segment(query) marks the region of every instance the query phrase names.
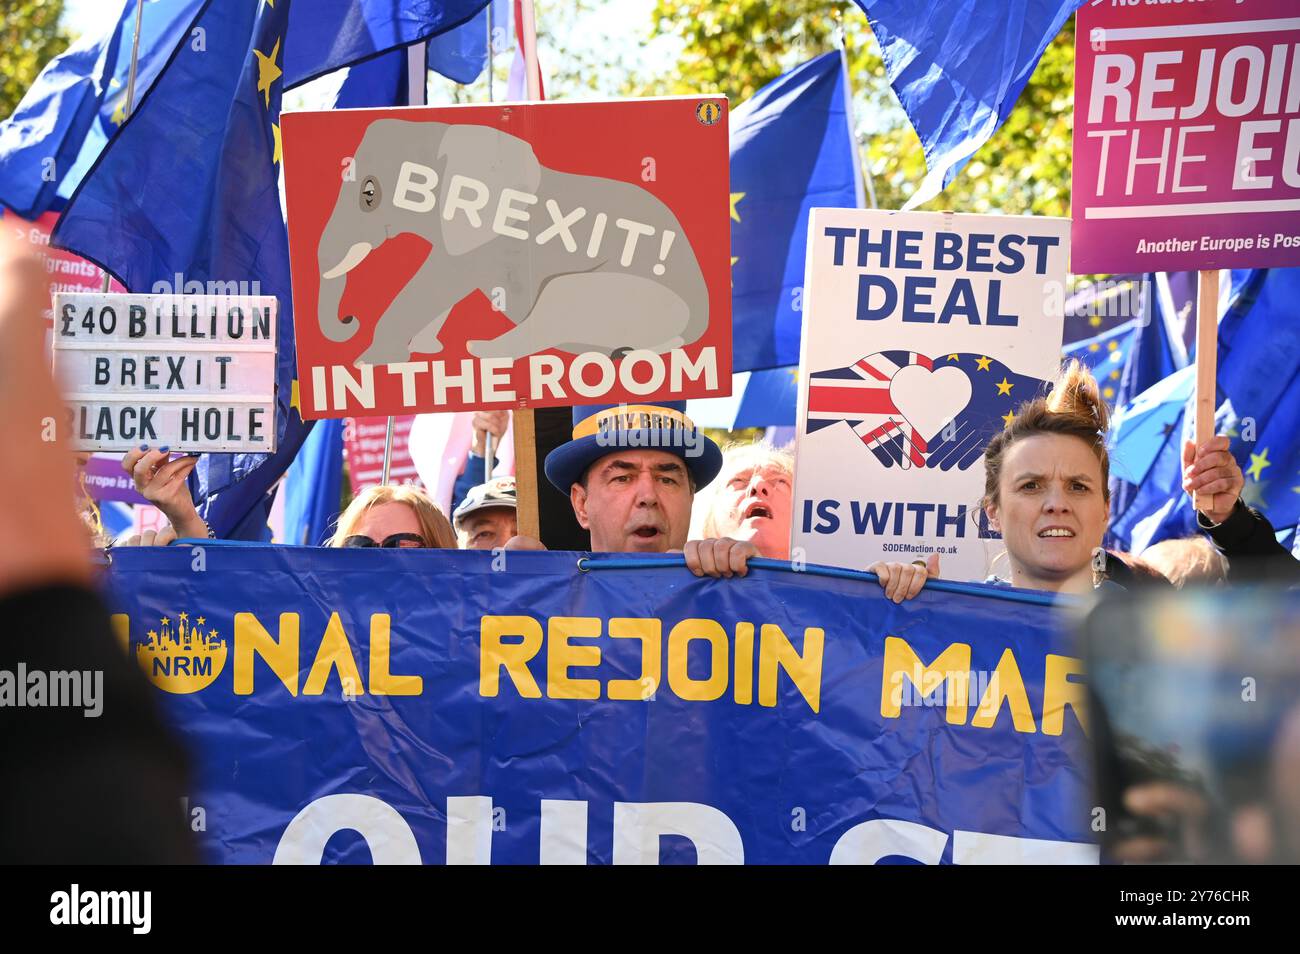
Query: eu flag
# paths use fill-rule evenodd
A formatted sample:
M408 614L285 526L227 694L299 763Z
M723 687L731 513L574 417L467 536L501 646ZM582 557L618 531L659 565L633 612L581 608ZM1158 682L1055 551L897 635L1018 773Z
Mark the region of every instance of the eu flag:
M47 64L10 117L0 124L0 202L25 218L33 219L67 200L109 140L125 121L129 70L137 5L145 0L128 0L109 34L84 36ZM191 25L204 0L155 0L143 6L135 91L135 104L140 102Z
M1047 47L1082 0L854 0L866 14L881 49L888 79L923 145L929 173L904 208L913 208L929 200L950 184L967 161L1005 121Z
M496 53L505 48L511 16L509 3L504 0L494 0L467 23L429 39L426 48L426 66L459 84L469 84L477 79L486 65L488 37L487 30L489 7L492 11L493 41ZM332 108L371 108L406 105L410 102L408 91L407 50L400 47L351 66L336 95Z
M219 283L223 290L242 282L250 293L275 295L281 303L277 360L278 443L275 454L204 454L191 476L191 488L201 512L218 537L264 538L270 490L293 459L308 430L295 408L293 323L286 231L280 208L278 186L280 156L279 117L290 0L256 4L241 0L209 0L198 22L204 42L182 44L171 63L106 150L74 196L53 235L54 242L99 263L135 292L152 290L158 282L172 289L179 274L185 283Z
M751 428L794 427L797 415L798 391L798 366L733 373L732 395L716 398L695 399L687 402L687 415L699 426L735 430Z
M1279 269L1234 275L1232 303L1219 323L1219 354L1217 430L1231 436L1230 449L1245 473L1244 501L1262 511L1280 532L1300 523L1300 326L1292 318L1294 303L1300 296L1300 269ZM1110 534L1119 545L1136 552L1160 540L1198 532L1189 498L1181 488L1181 450L1192 416L1185 411L1170 424L1150 466L1125 507L1114 512ZM1113 451L1118 457L1123 445L1115 445Z
M285 87L293 87L324 74L395 48L412 44L460 26L475 17L489 0L314 0L309 3L296 5L288 20L292 42L286 49L283 69Z
M841 53L835 52L816 57L764 87L731 114L730 153L732 244L733 371L747 371L796 365L799 360L801 328L801 293L804 275L808 211L814 207L857 207L862 204L860 170L850 123Z
M288 471L281 491L284 495L284 543L302 546L320 546L330 532L331 525L340 513L343 459L343 419L332 419L318 422L304 442L297 457Z
M1142 331L1141 318L1131 320L1090 338L1067 345L1062 352L1066 359L1077 359L1089 369L1098 380L1103 389L1103 397L1114 406L1118 392L1117 388L1123 377L1124 371L1135 342Z

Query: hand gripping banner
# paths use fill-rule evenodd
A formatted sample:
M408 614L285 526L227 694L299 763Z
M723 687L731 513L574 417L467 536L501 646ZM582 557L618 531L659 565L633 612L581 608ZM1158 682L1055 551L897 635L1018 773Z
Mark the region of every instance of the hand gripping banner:
M696 579L675 555L637 558L566 553L344 550L217 545L116 550L108 577L116 628L194 754L197 788L181 808L213 861L233 863L656 863L1095 862L1084 759L1087 720L1080 671L1048 597L1004 588L932 581L917 599L895 606L864 574L756 560L746 579Z

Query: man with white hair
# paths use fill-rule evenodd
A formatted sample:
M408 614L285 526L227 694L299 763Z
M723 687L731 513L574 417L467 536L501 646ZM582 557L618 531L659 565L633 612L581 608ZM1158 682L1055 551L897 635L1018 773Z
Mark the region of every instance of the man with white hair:
M724 449L722 468L706 501L706 509L701 525L701 536L752 542L761 557L784 560L789 560L792 512L793 454L763 441L731 444Z

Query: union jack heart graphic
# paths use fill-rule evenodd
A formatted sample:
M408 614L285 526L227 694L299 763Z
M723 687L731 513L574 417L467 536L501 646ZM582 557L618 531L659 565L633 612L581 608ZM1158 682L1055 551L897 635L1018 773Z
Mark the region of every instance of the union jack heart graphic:
M1014 418L1016 407L1046 390L1047 382L1035 377L1017 374L995 358L975 353L954 353L932 358L912 351L894 350L873 353L848 366L811 373L809 380L806 431L810 434L839 423L847 424L884 467L966 469L981 457L988 440Z

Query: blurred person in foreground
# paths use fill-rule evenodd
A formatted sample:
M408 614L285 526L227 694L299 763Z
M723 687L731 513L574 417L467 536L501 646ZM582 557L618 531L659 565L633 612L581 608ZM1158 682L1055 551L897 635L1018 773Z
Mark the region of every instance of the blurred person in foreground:
M43 264L29 249L0 234L0 408L0 440L17 465L0 469L0 616L6 632L0 642L0 760L8 769L0 794L0 863L189 863L198 857L179 806L189 787L184 754L159 718L152 689L112 636L107 608L91 589L92 573L87 535L65 489L74 485L73 460L62 439L49 440L51 425L67 418L44 357L44 312L50 293ZM70 671L94 675L100 686L95 708L15 705L14 694L28 691L13 678L21 664L29 675Z

